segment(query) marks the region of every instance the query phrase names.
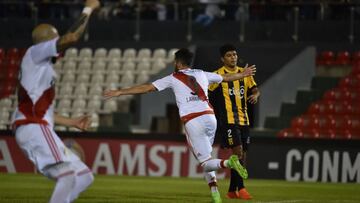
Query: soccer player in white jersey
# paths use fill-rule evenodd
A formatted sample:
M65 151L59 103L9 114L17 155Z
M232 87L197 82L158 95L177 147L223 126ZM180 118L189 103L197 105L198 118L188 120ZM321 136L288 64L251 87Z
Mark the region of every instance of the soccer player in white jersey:
M52 58L57 56L58 52L62 52L69 46L77 42L81 37L87 24L91 14L94 9L98 8L100 4L98 0L86 0L85 7L81 16L65 35L59 37L57 30L52 25L46 24L39 25L33 30L32 35L34 45L27 49L21 63L20 83L18 91L18 106L13 115L13 125L17 142L20 147L28 158L32 161L39 171L46 176L56 181L56 185L49 201L51 203L66 203L73 202L78 196L83 191L93 182L93 176L90 169L73 153L67 148L57 135L53 129L54 123L67 126L75 127L84 131L89 126L90 120L88 116L70 119L54 114L54 106L55 88L54 83L56 76L52 64Z
M236 155L231 156L228 160L215 159L211 157L212 145L214 140L217 122L212 108L208 101L207 93L209 84L214 83L219 83L223 81L231 81L254 75L256 71L255 66L246 67L242 73L220 75L213 73L204 71L197 69L191 69L190 66L192 61L193 55L188 49L180 49L175 54L175 58L174 62L175 68L175 72L165 77L148 84L139 85L119 90L106 90L103 95L107 99L123 95L129 95L145 93L155 91L161 91L167 88L171 88L174 92L181 119L184 123L186 132L187 141L190 149L205 171L205 176L211 191L212 201L218 203L222 201L217 186L215 172L221 168L234 168L243 178L247 179L247 172L245 168L241 166Z

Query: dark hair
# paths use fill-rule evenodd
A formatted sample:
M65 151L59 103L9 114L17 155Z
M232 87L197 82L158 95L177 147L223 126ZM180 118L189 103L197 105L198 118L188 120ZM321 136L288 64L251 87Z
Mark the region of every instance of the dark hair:
M231 44L226 44L222 45L219 49L219 50L221 57L224 57L227 52L230 51L236 51L236 47Z
M182 48L180 49L176 52L175 53L175 60L185 65L190 66L192 62L193 58L193 56L194 54L187 49L186 48Z

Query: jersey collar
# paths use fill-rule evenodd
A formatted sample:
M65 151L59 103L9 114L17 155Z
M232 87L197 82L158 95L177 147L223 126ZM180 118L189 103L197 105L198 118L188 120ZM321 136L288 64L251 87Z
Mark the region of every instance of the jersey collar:
M228 73L237 73L239 69L239 68L237 65L236 68L233 70L231 70L224 66L223 65L224 70Z

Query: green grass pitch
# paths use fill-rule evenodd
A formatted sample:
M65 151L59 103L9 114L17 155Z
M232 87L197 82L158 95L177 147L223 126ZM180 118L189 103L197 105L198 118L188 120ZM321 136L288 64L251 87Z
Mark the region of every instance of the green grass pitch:
M161 178L118 176L108 176L96 175L94 184L75 201L77 203L133 203L141 202L146 203L178 203L182 202L187 203L194 202L199 203L211 202L208 188L204 180L200 179L180 178L173 178L165 177ZM269 203L313 203L317 202L332 203L360 203L360 184L311 183L277 181L273 180L257 180L251 179L246 181L246 185L249 192L253 195L254 199L250 201L238 200L230 200L225 198L229 181L229 179L219 180L219 188L223 198L224 203L246 202ZM24 174L2 174L0 176L0 203L24 203L47 202L55 183L40 175Z

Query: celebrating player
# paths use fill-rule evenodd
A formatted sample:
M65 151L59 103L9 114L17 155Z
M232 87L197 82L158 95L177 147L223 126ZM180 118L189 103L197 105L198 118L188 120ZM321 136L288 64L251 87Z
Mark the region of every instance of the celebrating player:
M246 167L246 152L250 143L249 128L249 123L250 123L247 112L247 101L253 104L257 102L260 92L257 87L254 78L251 76L238 80L227 82L224 81L218 84L214 84L209 87L209 96L211 104L214 106L215 113L218 123L217 134L221 137L222 143L222 147L231 149L233 154L237 155L240 159L241 163ZM238 58L236 48L232 45L226 44L219 49L223 66L214 72L218 74L239 73L245 71L245 68L237 67L237 62ZM245 188L243 178L237 174L236 170L231 170L230 184L227 197L233 199L250 199L252 198Z
M73 25L65 35L59 37L57 30L52 25L46 24L39 25L33 30L32 35L34 45L27 49L21 63L20 83L18 91L18 106L13 115L13 126L15 131L16 141L25 154L34 164L41 173L50 178L55 180L56 184L49 203L68 203L74 201L82 191L84 191L93 181L93 175L87 166L73 153L67 148L57 135L53 129L54 123L67 126L75 127L82 130L86 130L90 123L90 119L86 116L71 119L54 114L54 107L55 87L54 81L56 76L52 64L52 58L57 56L59 51L61 52L78 41L81 37L87 24L91 14L94 9L98 8L100 4L98 0L87 0L82 14L78 21Z
M175 54L175 58L174 63L175 69L174 73L163 78L157 80L150 84L144 84L118 90L110 90L103 92L106 99L123 95L129 95L138 94L156 91L161 91L167 88L171 88L174 92L181 119L185 125L186 135L189 147L205 171L205 177L211 190L213 202L221 202L221 198L217 186L215 172L221 168L231 168L237 171L242 177L247 178L247 173L246 169L242 167L236 155L231 156L228 160L214 159L211 156L212 146L214 139L216 128L216 120L213 109L209 103L207 95L209 83L219 83L223 81L231 81L254 75L256 71L255 66L251 66L244 69L242 73L221 75L204 71L197 69L191 69L190 66L192 61L193 55L188 49L180 49Z

